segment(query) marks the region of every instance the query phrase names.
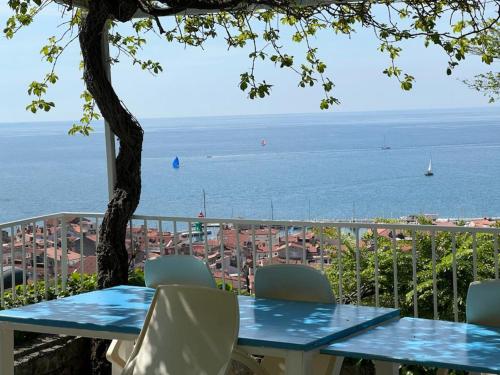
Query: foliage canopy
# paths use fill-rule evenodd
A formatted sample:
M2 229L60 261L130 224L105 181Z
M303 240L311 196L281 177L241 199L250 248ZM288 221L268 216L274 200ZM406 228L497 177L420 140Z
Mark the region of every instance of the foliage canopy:
M360 28L372 29L379 42L379 50L388 55L389 65L382 73L397 80L403 90L410 90L416 79L395 63L402 52L401 44L406 40L420 38L426 46L433 45L439 46L448 58L448 64L443 68L449 76L455 67L470 53L480 54L484 64L491 64L498 56L498 24L500 4L499 0L455 0L423 1L419 0L393 1L334 1L325 2L278 0L196 0L188 1L166 0L115 0L110 2L119 10L121 6L128 11L116 11L109 23L109 43L113 47L111 63L115 64L126 58L134 65L154 75L161 73L164 69L161 63L142 53L148 40L155 35L170 43L203 48L208 39L223 38L229 48L249 48L249 68L240 74L239 87L251 99L265 98L271 91L274 83L258 79L258 65L267 61L296 75L298 87L321 86L325 96L320 100L320 108L325 109L339 103L333 79L328 73L326 64L320 55L320 47L315 44L317 34L325 32L350 36ZM77 39L80 26L85 15L85 9L76 7L71 0L59 0L59 5L52 0L9 0L8 4L12 12L3 30L6 38L13 38L19 30L31 24L39 14L49 7L59 6L63 27L58 35L51 36L39 52L51 68L45 76L29 84L28 93L33 99L26 108L33 112L50 110L56 105L46 97L50 85L56 84L59 78L56 71L57 63L69 44ZM88 135L92 128L90 123L100 117L91 94L85 90L81 96L83 103L81 120L69 132ZM498 73L490 72L476 77L469 85L493 98L498 95ZM287 52L287 38L304 46L304 56L295 56ZM143 18L133 18L139 14Z

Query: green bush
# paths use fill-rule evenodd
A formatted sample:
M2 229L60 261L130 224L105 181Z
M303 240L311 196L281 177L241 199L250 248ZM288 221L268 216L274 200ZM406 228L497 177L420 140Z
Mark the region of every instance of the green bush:
M129 276L129 280L128 278L129 285L141 286L145 286L145 284L144 271L140 269L135 269L131 271L130 270Z
M216 282L217 288L223 290L224 286L222 280L217 279ZM233 291L233 287L230 283L226 282L225 285L225 290L228 291Z
M49 282L46 289L46 285L44 281L38 281L36 284L30 283L24 286L22 285L15 286L15 294L11 291L6 291L4 294L4 305L1 309L7 309L36 303L45 300L51 300L94 290L97 288L96 275L83 275L83 277L79 274L74 273L68 276L65 290L62 290L62 283L60 278L57 279L57 288L55 280Z

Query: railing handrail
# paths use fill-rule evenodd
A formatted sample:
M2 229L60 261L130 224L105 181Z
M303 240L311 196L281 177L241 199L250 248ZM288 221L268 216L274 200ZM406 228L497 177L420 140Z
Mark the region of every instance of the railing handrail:
M312 220L280 220L258 219L224 218L210 217L206 218L182 216L133 215L131 220L159 220L169 222L179 222L190 223L199 222L207 224L227 224L250 225L288 227L330 227L360 229L384 229L407 230L414 230L430 232L471 233L481 233L500 234L500 228L492 227L445 226L435 225L424 225L416 223L405 224L401 223L352 222L348 221L322 220L310 221ZM105 213L87 212L61 212L3 223L0 223L0 229L24 224L37 222L53 218L70 217L97 218L102 218Z
M30 223L37 222L50 219L57 217L60 217L67 214L61 213L53 213L55 214L50 214L33 217L9 222L0 223L0 228L9 228L13 226L16 226L21 225L26 223Z

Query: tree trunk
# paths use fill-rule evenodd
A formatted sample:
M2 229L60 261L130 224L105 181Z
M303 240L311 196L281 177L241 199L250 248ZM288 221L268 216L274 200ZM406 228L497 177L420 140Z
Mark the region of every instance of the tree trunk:
M92 95L101 113L108 123L113 133L119 138L120 146L118 155L116 159L116 175L117 179L113 191L113 196L108 205L99 233L99 245L96 252L98 268L98 285L100 289L127 283L128 279L128 254L125 246L126 230L129 221L139 203L141 190L141 159L143 136L143 131L139 123L122 104L107 77L105 67L103 63L102 34L106 30L108 19L112 18L124 21L130 19L135 12L137 6L134 0L108 0L104 1L89 1L89 8L80 30L79 39L84 62L84 79L88 90ZM97 375L111 374L111 366L104 356L110 343L106 340L93 340L91 352L92 374Z
M90 1L87 15L81 27L79 38L85 67L84 78L87 88L94 98L101 113L109 124L112 131L119 139L120 146L118 155L116 159L116 174L117 180L114 187L113 196L108 205L99 233L99 245L97 249L98 279L99 289L127 283L128 275L128 255L125 245L126 231L128 223L139 203L141 188L141 159L143 136L143 131L139 123L123 105L114 90L106 75L101 46L102 34L106 27L108 19L115 18L122 20L130 19L135 11L133 0L109 0L107 1Z

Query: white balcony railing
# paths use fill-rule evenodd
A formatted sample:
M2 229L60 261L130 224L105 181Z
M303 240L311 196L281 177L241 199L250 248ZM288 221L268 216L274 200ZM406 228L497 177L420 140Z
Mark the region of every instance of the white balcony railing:
M305 263L327 272L340 302L400 307L406 315L463 320L464 289L472 279L499 278L498 227L484 227L324 221L280 221L213 218L147 216L137 214L130 222L126 243L131 259L131 268L141 268L145 259L172 254L192 254L205 260L223 287L230 285L238 292L251 292L255 269L273 263ZM95 252L99 242L98 229L104 214L96 213L58 213L0 224L1 241L0 264L0 306L6 308L4 292L10 292L11 298L22 297L29 283L36 287L42 280L46 299L49 287L65 290L70 273L87 274L96 272Z

